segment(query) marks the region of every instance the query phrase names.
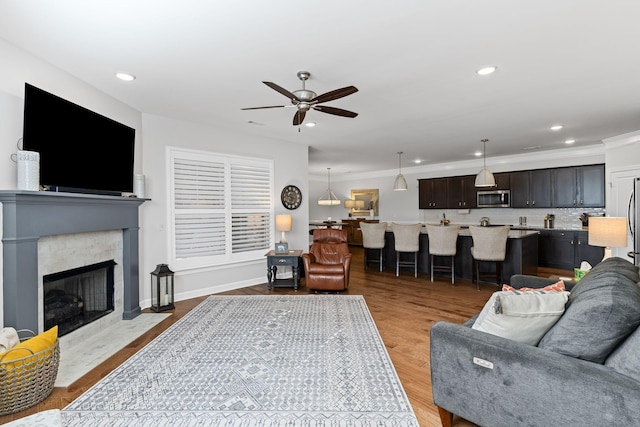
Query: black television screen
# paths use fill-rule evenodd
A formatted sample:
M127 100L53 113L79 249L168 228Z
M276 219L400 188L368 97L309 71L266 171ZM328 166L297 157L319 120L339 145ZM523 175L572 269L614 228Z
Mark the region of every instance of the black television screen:
M125 125L26 83L25 88L23 137L23 150L40 152L40 185L49 190L119 195L133 192L133 177L135 130Z

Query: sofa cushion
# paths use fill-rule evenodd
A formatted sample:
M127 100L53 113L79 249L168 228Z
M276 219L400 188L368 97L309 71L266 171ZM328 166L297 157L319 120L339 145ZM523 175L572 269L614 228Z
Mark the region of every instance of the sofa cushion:
M493 294L477 318L472 327L474 329L526 344L536 345L541 338L563 313L568 298L569 292L553 292L545 293L537 291L533 292L511 291L498 291Z
M626 375L640 382L640 327L638 327L630 336L617 347L605 361L605 365L624 375Z
M637 269L633 264L620 258L614 257L605 260L598 264L573 287L565 313L540 341L539 347L565 355L595 362L602 363L617 345L640 325L640 287L636 284L640 280Z

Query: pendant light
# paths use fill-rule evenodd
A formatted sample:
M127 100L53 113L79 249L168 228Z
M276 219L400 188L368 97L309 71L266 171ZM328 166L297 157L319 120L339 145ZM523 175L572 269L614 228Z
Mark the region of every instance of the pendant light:
M394 183L394 191L405 191L409 188L408 187L406 180L401 171L401 156L404 152L397 152L397 153L399 157L399 173L396 177Z
M339 205L342 203L331 190L330 185L330 168L327 168L328 174L328 187L324 194L318 200L318 205L329 206Z
M490 170L486 166L486 142L488 142L488 139L482 139L483 145L483 167L481 171L477 174L475 182L475 187L495 187L496 185L494 176Z

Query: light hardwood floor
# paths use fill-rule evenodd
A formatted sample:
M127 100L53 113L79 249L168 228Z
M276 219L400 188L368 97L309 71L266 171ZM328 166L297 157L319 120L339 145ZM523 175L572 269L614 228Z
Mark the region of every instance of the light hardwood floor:
M363 295L421 426L441 426L437 410L432 400L430 378L429 333L432 323L441 320L456 323L462 323L480 310L493 292L497 290L497 285L481 284L480 291L468 280L457 280L453 286L447 276L437 277L433 284L426 274L414 279L413 271L409 269L402 271L400 277L395 277L395 271L387 271L380 273L375 265L364 270L362 248L351 247L353 257L348 294ZM175 322L207 297L202 297L177 302L173 315L131 343L118 353L67 388L56 388L50 396L41 403L27 410L14 414L0 417L0 424L46 409L63 408ZM269 294L265 284L222 293L250 295ZM295 294L292 288L276 288L271 294ZM454 416L454 427L475 425ZM542 271L540 275L555 273L566 275L566 272ZM310 293L303 286L297 293Z

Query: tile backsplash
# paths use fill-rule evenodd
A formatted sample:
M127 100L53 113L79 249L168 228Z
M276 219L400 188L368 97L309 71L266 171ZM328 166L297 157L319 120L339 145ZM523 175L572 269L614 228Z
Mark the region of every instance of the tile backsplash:
M429 210L422 210L422 222L429 223L439 223L444 213L451 223L457 223L465 225L479 225L481 217L489 217L491 224L506 224L515 226L519 225L519 217L527 217L527 226L543 228L545 216L549 214L555 215L555 221L554 228L571 229L582 229L582 224L580 217L584 212L592 216L603 216L607 211L603 208L544 208L528 209L504 208L483 208L481 209L459 210L446 209L442 210L431 209Z

